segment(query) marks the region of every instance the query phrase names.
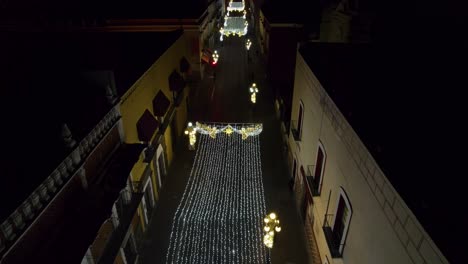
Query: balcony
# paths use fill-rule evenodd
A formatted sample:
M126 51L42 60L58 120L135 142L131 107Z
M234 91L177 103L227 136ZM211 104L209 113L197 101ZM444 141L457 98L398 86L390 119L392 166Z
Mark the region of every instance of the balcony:
M122 244L131 222L139 206L143 196L143 194L134 192L124 189L118 199L114 205L117 211L117 215L113 214L112 217L119 219L117 221L113 221L113 223L118 223L113 231L110 235L107 243L103 251L102 256L99 257L97 263L113 263L120 249L123 245ZM131 257L136 259L136 255Z
M315 172L315 165L308 165L307 168L306 177L309 190L312 195L312 196L317 197L315 196L320 196L320 187L318 182L316 182L315 178L313 173Z
M4 240L0 242L0 248L4 247L4 250L10 248L21 235L33 224L35 220L43 211L54 198L71 179L75 177L81 177L85 173L82 165L87 158L112 128L113 128L120 118L118 111L114 106L91 131L73 150L31 194L0 226L0 238L3 234Z
M300 128L299 129L297 120L291 120L291 132L295 141L301 141Z
M328 247L333 258L341 258L342 256L342 250L341 250L344 246L344 244L340 244L341 240L341 237L337 236L336 232L333 232L332 226L333 222L333 214L326 214L325 217L324 221L323 230Z

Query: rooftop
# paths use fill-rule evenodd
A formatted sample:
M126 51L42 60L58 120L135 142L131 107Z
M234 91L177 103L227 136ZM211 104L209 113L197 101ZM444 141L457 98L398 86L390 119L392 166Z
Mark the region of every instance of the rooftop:
M269 23L283 23L306 24L312 24L319 23L320 19L320 14L321 10L320 6L320 2L316 0L311 1L305 0L297 0L292 4L285 1L277 0L268 0L270 1L265 1L261 9L263 13L267 19Z
M24 18L37 18L42 17L64 19L97 18L97 19L120 18L187 18L197 19L202 16L210 1L204 0L157 1L146 0L126 1L120 0L112 1L108 0L98 1L86 0L82 1L76 0L63 1L53 0L38 1L30 0L22 0L18 1L9 1L5 3L0 11L0 15L15 19Z
M61 124L67 122L74 137L78 142L88 134L91 130L111 108L105 97L105 89L88 83L80 76L80 72L107 70L114 71L117 91L121 95L161 56L174 41L180 37L181 31L164 33L82 33L76 34L66 33L62 34L34 33L10 33L0 35L2 44L0 69L3 73L0 78L2 98L1 111L9 114L3 116L6 129L2 132L5 140L1 152L2 181L9 183L0 186L0 198L9 203L2 203L1 222L16 209L31 193L60 163L69 154L61 139Z
M449 260L454 263L465 263L460 238L468 233L468 228L464 225L453 228L446 228L456 223L468 222L467 214L457 212L466 212L466 205L461 203L463 199L460 174L455 153L457 133L455 128L461 106L456 94L457 87L466 87L466 80L458 82L462 72L457 69L455 60L460 53L462 44L451 44L441 41L428 42L423 40L411 39L409 34L404 40L394 39L383 44L362 45L309 43L300 48L300 53L325 89L364 143L385 174L432 238Z

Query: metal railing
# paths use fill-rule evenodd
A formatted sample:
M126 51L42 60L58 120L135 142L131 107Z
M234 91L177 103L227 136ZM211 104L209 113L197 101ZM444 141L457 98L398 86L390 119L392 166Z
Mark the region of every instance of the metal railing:
M307 168L306 176L309 178L307 178L307 182L309 185L310 191L311 189L312 196L320 196L320 188L319 183L315 178L314 171L315 173L315 165L308 165Z
M0 230L5 238L7 247L14 245L16 239L24 233L30 225L34 223L33 219L37 217L47 206L51 201L62 189L76 174L84 174L82 164L94 149L115 124L120 117L117 107L113 107L77 146L73 150L56 168L8 218L0 225Z
M124 188L121 192L119 197L114 204L117 211L117 215L118 221L112 221L119 224L114 228L106 245L101 256L95 256L99 260L94 263L113 263L117 255L119 250L122 246L123 241L130 227L131 222L139 207L143 196L143 194L139 192L133 192L128 188Z
M334 231L332 226L333 222L333 214L325 214L323 226L323 229L327 244L329 248L331 254L333 258L341 258L342 256L342 249L344 246L344 242L343 244L339 243L341 242L341 237L336 235L338 234Z

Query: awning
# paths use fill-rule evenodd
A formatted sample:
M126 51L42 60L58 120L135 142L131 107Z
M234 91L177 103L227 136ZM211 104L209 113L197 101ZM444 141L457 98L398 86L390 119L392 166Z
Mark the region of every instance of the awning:
M152 101L153 107L153 111L155 116L164 117L170 105L170 101L169 100L161 90L159 90L159 91Z
M210 49L206 48L202 50L202 55L201 57L202 61L208 64L210 64L212 57L213 52Z
M170 74L169 78L169 87L171 91L179 92L182 91L186 84L186 83L182 76L175 70Z
M139 140L145 142L150 142L152 137L159 125L159 123L150 112L146 109L145 111L138 121L136 125L137 125L137 129Z

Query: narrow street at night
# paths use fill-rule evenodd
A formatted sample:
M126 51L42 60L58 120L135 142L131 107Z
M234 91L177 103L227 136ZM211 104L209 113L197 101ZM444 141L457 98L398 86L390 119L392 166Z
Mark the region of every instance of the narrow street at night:
M245 46L246 37L231 36L225 39L217 49L219 53L219 62L212 68L208 70L199 90L195 91L192 99L191 114L189 121L196 122L245 123L261 123L264 127L259 137L263 186L256 186L264 189L264 198L266 202L266 212L275 212L281 222L282 231L276 235L274 247L271 251L272 263L307 263L307 254L302 223L295 208L293 192L288 189L288 181L289 177L284 159L279 122L275 114L272 91L266 87L264 62L254 43L248 52ZM179 155L169 173L168 179L162 191L158 206L154 213L148 234L145 239L142 256L142 263L166 263L168 252L174 216L181 200L195 161L195 151L188 150L188 139L186 138L178 147ZM237 261L224 262L220 261L207 262L195 257L184 263L265 263L257 261ZM255 106L251 103L248 89L252 82L256 83L259 90ZM261 240L259 244L248 250L255 251L259 247L265 247ZM257 221L260 229L263 222L262 217L248 221ZM189 239L196 239L196 233L185 233ZM234 240L234 237L223 237L227 240ZM232 254L231 249L227 251L223 254ZM209 164L217 167L224 164ZM215 238L210 243L219 243ZM196 252L187 252L184 256L191 253L196 254ZM248 255L255 252L244 252ZM236 162L241 163L241 157ZM177 261L168 263L183 263ZM196 142L197 147L202 143ZM245 198L252 199L253 195ZM247 56L251 57L250 63ZM218 208L223 212L223 208Z
M371 0L186 0L175 1L51 0L0 1L0 86L2 90L2 162L0 176L0 264L35 263L60 264L457 264L468 264L463 238L468 237L467 212L460 143L466 137L459 127L465 118L463 89L466 85L464 60L467 49L466 9L448 4L377 3Z

